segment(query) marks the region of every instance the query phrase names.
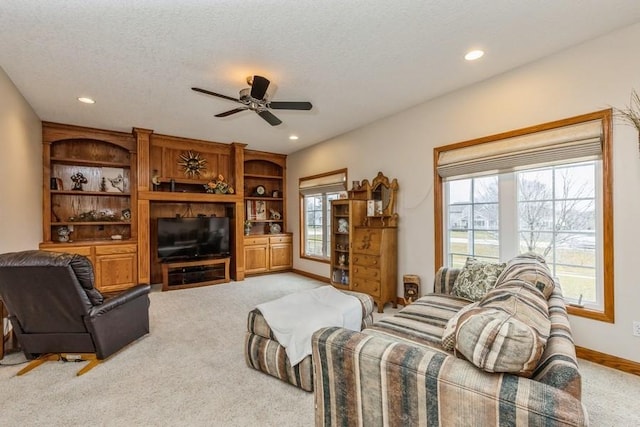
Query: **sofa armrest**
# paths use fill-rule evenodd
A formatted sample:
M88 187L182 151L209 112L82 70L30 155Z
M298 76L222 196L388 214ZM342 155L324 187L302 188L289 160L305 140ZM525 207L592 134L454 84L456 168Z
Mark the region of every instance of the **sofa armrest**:
M320 329L313 335L312 344L316 416L316 425L378 425L401 426L411 425L432 426L447 425L456 426L468 425L471 419L474 425L536 425L583 426L588 424L586 412L580 401L562 390L528 379L506 374L494 374L481 371L471 364L447 353L425 346L413 346L382 337L333 327Z
M434 280L434 288L433 292L443 294L451 294L451 290L456 279L461 271L461 268L445 267L441 267L436 273Z

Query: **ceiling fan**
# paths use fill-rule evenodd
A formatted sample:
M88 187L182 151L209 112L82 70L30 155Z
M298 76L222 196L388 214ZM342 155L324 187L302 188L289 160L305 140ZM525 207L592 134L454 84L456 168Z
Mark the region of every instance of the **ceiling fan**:
M299 102L271 101L267 93L270 82L267 78L256 75L247 77L247 82L251 87L240 90L239 98L235 98L192 86L194 91L214 96L233 101L243 104L243 106L217 114L214 117L225 117L246 110L250 110L255 112L272 126L277 126L283 122L268 110L272 109L293 110L310 110L313 105L309 102Z

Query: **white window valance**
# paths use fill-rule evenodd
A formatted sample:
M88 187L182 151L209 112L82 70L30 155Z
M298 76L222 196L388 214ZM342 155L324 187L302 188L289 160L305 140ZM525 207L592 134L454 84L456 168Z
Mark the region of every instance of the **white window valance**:
M601 120L594 120L501 139L439 152L437 162L437 172L443 178L488 172L505 172L524 166L548 163L571 159L588 158L596 158L602 155L603 124Z
M306 195L339 192L347 190L347 176L346 172L340 172L321 176L301 179L299 183L299 190L302 195Z

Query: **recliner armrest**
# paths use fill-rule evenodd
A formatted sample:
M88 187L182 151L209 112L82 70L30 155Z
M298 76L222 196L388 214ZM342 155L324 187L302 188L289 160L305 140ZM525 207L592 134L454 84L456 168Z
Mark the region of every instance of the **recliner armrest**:
M128 302L141 296L146 295L150 292L150 285L146 284L139 284L112 298L106 299L103 304L91 308L89 312L89 316L92 317L100 316Z

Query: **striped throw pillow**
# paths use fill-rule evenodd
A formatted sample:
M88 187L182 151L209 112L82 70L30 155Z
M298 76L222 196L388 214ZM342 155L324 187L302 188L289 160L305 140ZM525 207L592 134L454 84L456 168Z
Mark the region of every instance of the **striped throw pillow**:
M496 288L512 279L519 279L530 283L543 293L544 296L547 300L551 295L555 286L554 280L544 258L534 253L526 253L517 256L508 261L505 267L497 279L495 286Z
M461 309L452 317L448 320L445 326L443 334L441 340L441 344L444 350L452 352L455 348L455 338L456 332L460 317L464 314L478 306L479 302L475 302L465 306Z
M509 279L499 287L488 292L475 308L469 309L458 317L455 338L455 351L479 368L489 372L499 372L512 373L529 378L533 373L543 352L550 333L550 323L546 298L538 288L528 282L517 279Z

